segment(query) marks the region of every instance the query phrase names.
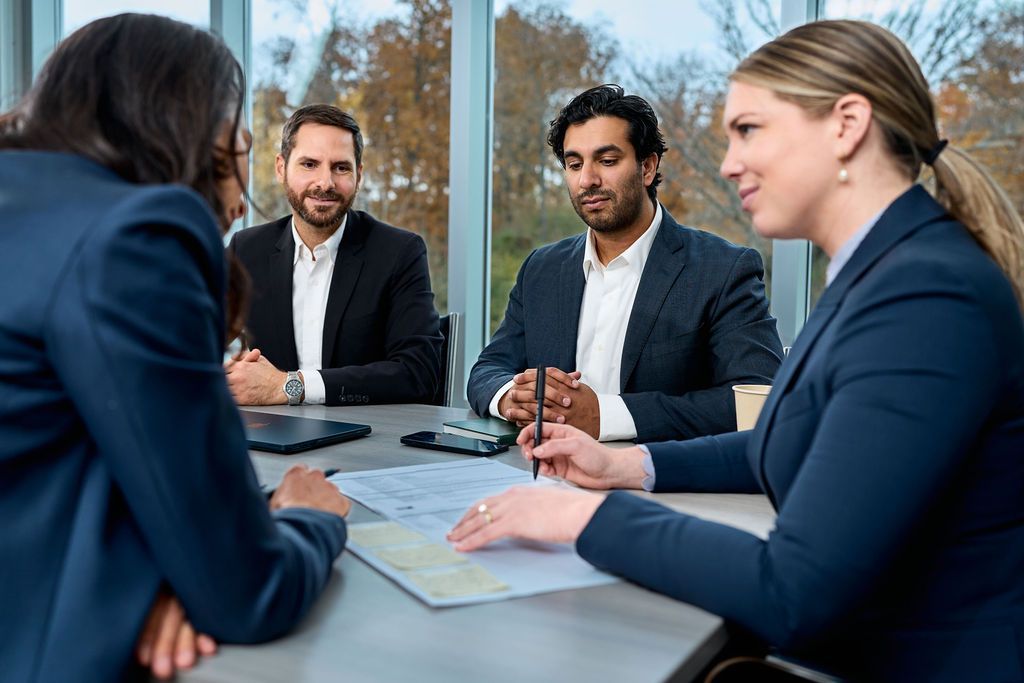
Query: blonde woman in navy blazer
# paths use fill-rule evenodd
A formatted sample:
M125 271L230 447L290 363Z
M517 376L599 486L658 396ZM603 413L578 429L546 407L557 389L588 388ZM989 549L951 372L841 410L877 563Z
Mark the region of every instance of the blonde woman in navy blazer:
M927 83L905 45L875 24L830 20L796 28L750 55L734 73L723 117L730 143L721 174L734 181L758 233L770 238L808 238L831 256L831 281L785 362L755 430L670 443L612 451L567 426L544 425L545 444L531 450L532 427L519 436L526 456L541 459L542 471L593 488L652 488L657 491L765 492L778 512L777 525L766 541L736 529L691 517L623 492L604 496L574 490L518 489L484 501L486 515L472 508L450 535L459 550L470 550L505 536L572 542L583 557L603 569L721 615L789 655L856 680L1021 681L1024 669L1024 324L1021 316L1024 227L1005 195L967 154L939 139ZM915 183L923 164L932 166L935 195Z

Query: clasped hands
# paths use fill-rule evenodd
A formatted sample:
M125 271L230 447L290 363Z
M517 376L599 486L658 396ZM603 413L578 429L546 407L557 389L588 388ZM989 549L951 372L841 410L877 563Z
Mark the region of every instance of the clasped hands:
M276 405L288 403L283 389L288 373L277 369L257 348L248 352L244 349L224 364L224 368L231 393L238 405Z
M472 551L503 538L569 543L575 542L604 500L603 495L560 486L527 486L511 488L502 494L475 502L448 534L447 538L459 552ZM542 445L533 448L534 425L530 424L522 430L517 439L527 462L536 458L540 463L540 472L548 476L555 476L589 489L641 488L645 473L643 467L644 453L638 448L615 449L603 445L579 429L569 425L544 422L542 426ZM489 512L487 516L478 513L481 505Z
M600 409L597 396L593 389L581 381L581 373L577 371L567 373L557 368L548 367L545 374L545 394L542 420L546 422L571 425L598 439L600 432ZM536 386L536 369L531 368L513 376L514 385L499 399L498 411L506 419L523 428L535 420L537 411Z

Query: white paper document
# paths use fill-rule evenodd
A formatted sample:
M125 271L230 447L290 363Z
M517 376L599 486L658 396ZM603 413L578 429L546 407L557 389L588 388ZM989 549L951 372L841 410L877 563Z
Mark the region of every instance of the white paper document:
M599 571L580 558L571 545L504 540L480 550L463 554L453 552L444 536L473 504L515 485L544 486L559 485L548 478L533 482L531 473L486 458L339 474L329 478L348 496L390 520L350 526L349 548L353 553L429 605L434 606L464 605L617 582L617 578Z

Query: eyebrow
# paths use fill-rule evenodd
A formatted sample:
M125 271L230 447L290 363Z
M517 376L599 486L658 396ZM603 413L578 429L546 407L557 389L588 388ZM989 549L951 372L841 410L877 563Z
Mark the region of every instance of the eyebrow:
M624 153L621 147L614 144L610 144L599 147L594 151L593 156L599 156L611 152ZM574 157L581 158L584 156L575 150L567 150L563 153L565 157Z
M347 159L341 159L327 162L330 166L341 165L348 167L353 167L354 165L352 161ZM309 162L318 163L316 164L325 163L321 159L303 155L296 158L299 163Z

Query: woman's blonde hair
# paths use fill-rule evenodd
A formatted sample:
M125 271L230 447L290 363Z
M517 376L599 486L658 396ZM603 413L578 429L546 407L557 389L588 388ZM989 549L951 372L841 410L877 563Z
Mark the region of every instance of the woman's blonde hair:
M856 92L871 101L874 122L879 125L892 156L913 182L918 178L924 162L932 166L934 174L933 194L949 213L963 224L1007 275L1024 309L1024 223L1003 188L965 151L941 141L936 126L935 108L927 82L911 52L894 34L877 25L862 21L832 20L804 24L763 46L744 59L731 75L729 79L770 90L782 99L794 103L815 116L827 116L840 96Z

